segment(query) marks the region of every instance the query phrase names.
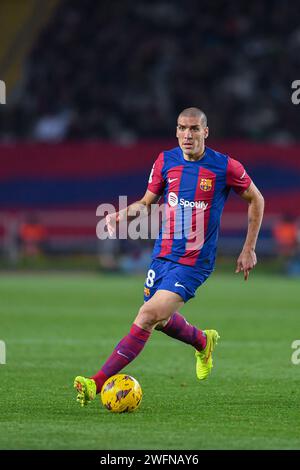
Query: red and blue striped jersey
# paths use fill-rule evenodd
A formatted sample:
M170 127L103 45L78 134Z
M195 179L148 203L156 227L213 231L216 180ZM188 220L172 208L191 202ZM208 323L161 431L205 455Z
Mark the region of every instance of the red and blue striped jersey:
M163 197L164 203L165 217L153 250L152 258L164 258L185 265L212 270L214 266L221 215L227 198L231 188L241 195L249 186L251 181L242 164L236 160L207 147L203 157L198 161L188 161L184 159L183 153L180 146L160 153L155 162L150 175L148 186L148 190Z

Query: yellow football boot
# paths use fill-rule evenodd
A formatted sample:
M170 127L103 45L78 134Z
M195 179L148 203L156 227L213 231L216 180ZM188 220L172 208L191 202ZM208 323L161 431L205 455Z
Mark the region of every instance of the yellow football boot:
M195 352L196 362L196 375L199 380L205 380L210 373L213 366L212 353L214 349L217 344L217 342L220 337L216 330L204 330L205 335L206 333L207 341L206 346L204 350Z
M85 406L86 405L96 397L96 384L94 380L80 376L77 376L74 381L74 387L77 391L78 392L77 397L77 402L79 402L81 406Z

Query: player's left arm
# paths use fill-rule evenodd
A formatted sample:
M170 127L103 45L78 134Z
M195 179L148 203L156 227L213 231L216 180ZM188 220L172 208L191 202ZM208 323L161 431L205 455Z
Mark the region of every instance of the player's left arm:
M264 198L253 182L250 185L245 191L240 194L241 198L248 202L248 229L246 239L242 250L238 258L236 268L236 273L243 271L245 280L248 280L250 270L254 268L257 263L257 259L255 251L258 236L263 216L264 208Z

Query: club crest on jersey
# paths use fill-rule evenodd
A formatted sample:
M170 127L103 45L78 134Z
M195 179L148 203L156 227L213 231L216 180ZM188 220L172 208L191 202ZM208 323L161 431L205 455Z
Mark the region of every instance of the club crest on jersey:
M213 180L211 179L205 178L201 178L200 183L200 189L204 191L210 191L212 188L212 184Z
M149 297L150 295L150 289L145 287L144 288L144 292L145 296Z

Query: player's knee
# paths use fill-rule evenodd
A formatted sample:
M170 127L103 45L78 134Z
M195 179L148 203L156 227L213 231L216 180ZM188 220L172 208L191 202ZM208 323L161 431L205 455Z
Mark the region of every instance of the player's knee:
M166 319L161 321L160 322L156 324L155 329L159 331L163 329L166 326L170 319L170 317Z
M164 314L162 310L157 306L153 306L150 304L145 303L140 309L138 315L137 320L138 318L139 322L145 325L153 327L155 325L163 320L164 320Z

